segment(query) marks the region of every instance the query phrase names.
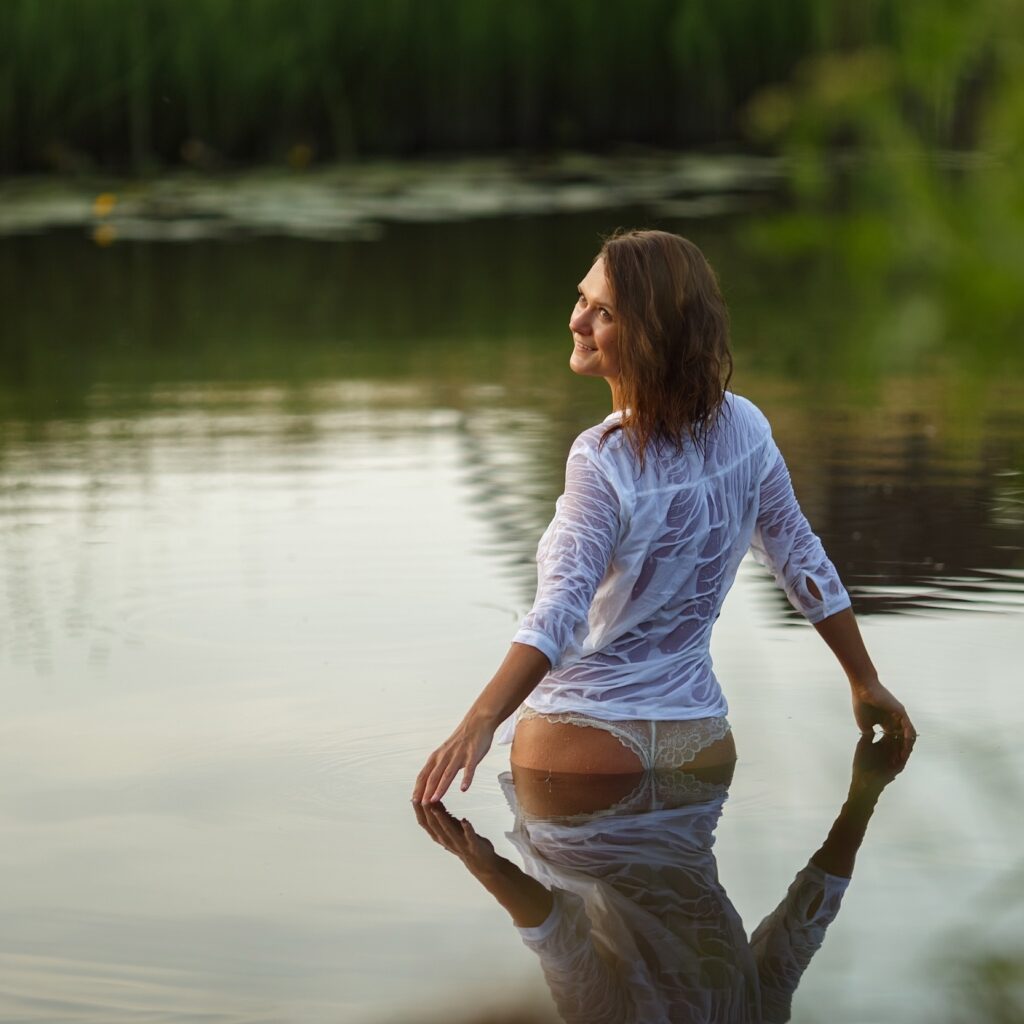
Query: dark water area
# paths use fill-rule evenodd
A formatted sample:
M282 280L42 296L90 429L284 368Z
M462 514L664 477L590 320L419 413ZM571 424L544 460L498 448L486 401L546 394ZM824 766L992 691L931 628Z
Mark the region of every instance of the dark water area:
M1024 373L1018 339L967 338L941 347L890 350L864 333L860 292L828 260L794 269L750 247L745 217L657 221L698 241L717 269L733 315L735 387L767 413L804 508L848 586L881 676L910 708L922 736L904 772L888 776L880 753L859 749L844 684L832 658L755 563L744 562L712 644L740 754L730 783L604 793L604 806L530 808L507 776L507 747L490 751L471 790L424 822L407 801L415 773L492 672L532 597L534 549L559 493L568 445L610 409L606 385L570 374L567 314L602 231L651 222L648 209L603 212L388 226L371 240L331 241L270 237L99 245L75 231L0 238L0 678L5 704L0 817L6 828L0 1017L13 1020L423 1021L552 1020L600 984L629 1007L638 963L663 982L667 948L687 1006L722 1007L710 978L732 978L732 1009L692 1019L766 1019L764 951L791 982L793 1021L1012 1021L1021 1007L1024 894L1020 861L1023 766L1017 737L1024 578ZM512 882L558 889L583 974L555 974L553 947L523 941L502 902L470 875L494 854ZM670 893L676 919L659 922L640 897L646 884ZM634 1008L608 1019L662 1019Z
M164 245L124 244L103 252L77 233L8 239L0 247L4 332L3 431L12 440L68 431L117 416L129 436L132 423L163 408L243 411L254 393L261 405L290 414L289 430L316 431L317 413L335 403L328 386L367 388L367 405L393 404L456 414L470 480L513 559L524 564L524 588L532 582L531 551L558 485L566 448L577 432L605 414L604 385L578 381L565 371L563 308L604 224L643 222L643 211L626 209L615 214L389 228L385 241L331 245L280 239ZM874 352L850 368L840 281L790 282L790 294L778 295L775 274L744 255L740 226L711 222L698 229L733 305L737 369L734 385L768 412L816 525L865 613L957 604L967 608L1018 604L1024 563L1024 374L972 364L973 352L924 354L911 365L885 366ZM493 416L505 412L503 440ZM500 445L520 452L513 461Z

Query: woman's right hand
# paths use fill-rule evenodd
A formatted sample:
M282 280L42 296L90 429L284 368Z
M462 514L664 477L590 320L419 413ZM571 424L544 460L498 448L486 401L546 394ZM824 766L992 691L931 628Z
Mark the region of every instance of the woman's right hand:
M463 770L462 791L468 789L477 766L490 748L496 729L524 700L551 667L547 655L530 645L513 642L501 665L449 739L431 754L416 780L412 800L418 803L434 803L441 799L459 770Z
M412 798L415 803L434 803L441 800L459 771L464 771L461 788L464 792L471 784L476 767L486 754L492 744L495 728L491 725L476 721L468 715L445 742L431 754L416 780Z

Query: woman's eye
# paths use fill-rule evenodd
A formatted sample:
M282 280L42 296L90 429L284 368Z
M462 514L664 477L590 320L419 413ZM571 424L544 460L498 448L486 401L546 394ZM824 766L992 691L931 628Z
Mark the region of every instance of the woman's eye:
M601 309L600 314L603 320L610 322L612 318L608 310L604 309Z
M582 294L578 294L576 298L576 305L585 305L585 300Z

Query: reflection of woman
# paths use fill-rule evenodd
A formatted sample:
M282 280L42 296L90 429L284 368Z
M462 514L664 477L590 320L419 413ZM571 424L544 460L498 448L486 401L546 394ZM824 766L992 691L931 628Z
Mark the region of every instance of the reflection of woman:
M422 825L434 839L455 854L511 915L526 945L537 954L560 1014L566 1021L619 1024L775 1022L789 1020L792 995L837 912L877 797L902 766L910 749L891 736L873 745L865 736L858 745L849 795L825 842L796 876L782 901L747 938L740 918L719 881L712 847L730 772L647 772L633 791L608 809L573 814L579 801L561 791L552 806L552 776L514 768L515 785L504 775L505 790L516 813L515 829L509 836L523 859L525 872L504 858L464 820L460 824L440 806L416 807ZM530 806L562 812L536 814Z
M643 770L728 763L736 757L724 697L710 665L710 632L747 549L770 567L794 606L810 620L838 658L851 684L855 719L865 732L876 726L910 740L915 732L903 706L881 684L859 634L846 591L797 504L786 467L763 415L749 402L725 390L731 371L727 312L712 270L696 246L677 235L650 231L618 235L607 241L581 284L569 325L574 343L569 365L577 374L605 377L611 388L613 413L578 437L569 454L564 492L538 548L538 595L501 666L450 738L429 757L415 784L414 800L439 800L461 769L465 790L501 723L518 710L499 740L513 740L512 765L561 772L631 773Z

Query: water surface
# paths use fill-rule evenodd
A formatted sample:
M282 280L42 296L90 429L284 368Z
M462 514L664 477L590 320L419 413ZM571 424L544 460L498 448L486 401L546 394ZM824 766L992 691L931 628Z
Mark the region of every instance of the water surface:
M420 827L408 799L414 774L490 675L531 598L533 548L550 515L571 439L609 411L606 387L568 373L567 312L600 230L648 219L637 209L598 214L391 227L378 240L334 243L275 238L98 247L74 233L0 241L0 296L5 312L0 389L0 677L4 698L1 814L5 829L0 1008L14 1020L453 1021L529 999L539 1015L552 1007L539 967L502 910ZM716 263L734 313L737 388L767 412L805 508L852 592L874 660L913 714L922 736L906 771L885 790L869 826L849 891L793 1001L793 1021L1009 1020L979 1001L1022 950L1021 759L1017 738L1024 569L1024 373L977 359L973 346L894 359L844 334L845 286L825 272L801 280L762 263L742 244L742 221L661 221L697 240ZM824 838L845 800L856 738L843 680L829 654L756 565L744 564L712 645L741 754L713 847L720 879L748 930L769 912ZM495 749L451 808L513 862L512 814L498 783L507 753Z

